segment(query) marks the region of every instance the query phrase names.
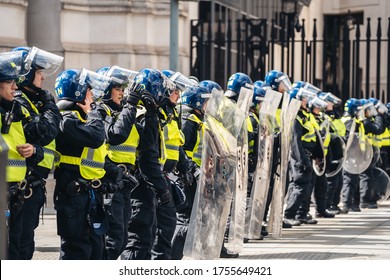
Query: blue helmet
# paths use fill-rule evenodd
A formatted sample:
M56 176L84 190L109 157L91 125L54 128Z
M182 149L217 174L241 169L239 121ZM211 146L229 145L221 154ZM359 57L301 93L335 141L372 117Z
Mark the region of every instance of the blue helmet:
M18 85L25 86L34 87L33 82L35 78L35 71L40 70L45 76L49 76L55 73L60 67L64 57L60 56L54 54L40 49L36 47L17 47L12 50L12 52L16 51L17 52L22 51L23 59L23 66L24 70L27 74L19 78Z
M227 90L225 94L226 97L234 98L238 98L238 96L242 87L246 87L247 88L251 85L253 85L253 83L249 76L243 73L237 72L230 76L227 83Z
M0 81L14 80L18 79L20 75L23 75L23 70L24 68L22 67L23 61L23 54L20 50L19 52L8 52L0 53Z
M222 89L220 85L214 81L210 80L204 80L199 83L199 86L207 88L207 90L211 93L214 88L219 91L222 91Z
M158 70L149 68L145 68L140 70L138 74L135 76L134 87L141 87L145 91L151 94L154 98L157 103L161 102L164 99L169 97L172 91L176 89L175 84L167 77Z
M260 103L259 102L264 100L266 94L266 90L263 86L265 85L264 81L258 80L253 83L254 87L254 92L252 102L252 107L258 106L256 105Z
M369 118L377 115L378 113L378 112L375 105L374 104L370 99L360 99L361 103L363 107L365 116Z
M266 74L264 82L271 87L271 89L278 91L288 92L292 88L290 79L289 78L286 74L280 71L275 70L271 70Z
M160 71L166 76L166 77L171 78L171 77L175 72L171 70L167 69L165 70Z
M172 81L173 81L177 88L182 91L185 90L186 87L191 86L195 86L199 84L199 82L186 76L179 72L175 72L171 70L162 70L162 73Z
M138 72L129 70L115 65L116 66L108 67L103 67L97 70L96 73L109 77L111 80L110 84L104 92L104 94L102 98L102 100L110 100L111 98L111 92L112 88L117 87L125 88L133 81L135 77Z
M295 87L288 91L288 93L290 96L290 100L294 98L302 101L303 100L307 100L309 101L317 96L316 93L313 92L302 87L301 88Z
M362 104L360 100L355 98L349 98L346 102L344 106L344 113L351 116L357 116L357 114L360 106L361 108Z
M377 111L381 114L385 114L388 110L386 105L382 103L379 99L375 98L369 98L369 101L373 103Z
M111 81L111 79L107 77L86 69L79 70L77 69L67 69L58 75L55 82L55 91L57 96L59 100L67 100L77 102L83 102L86 96L88 88L91 88L95 99L101 97L109 85Z
M186 105L194 109L196 109L202 111L203 106L205 102L205 101L209 99L211 95L210 91L205 87L199 86L191 86L186 88L181 97L181 104Z

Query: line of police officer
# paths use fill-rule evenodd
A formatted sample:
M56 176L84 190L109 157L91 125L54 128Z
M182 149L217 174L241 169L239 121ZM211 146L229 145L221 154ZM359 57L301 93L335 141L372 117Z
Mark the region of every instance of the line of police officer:
M219 84L208 80L199 82L176 72L146 68L137 72L116 66L102 67L95 72L87 69L66 69L57 76L55 87L58 104L50 93L42 89L44 79L58 70L64 58L34 47L21 47L0 55L0 70L1 148L8 150L7 178L9 193L8 205L9 259L31 259L34 251L34 230L38 226L39 214L46 199L45 182L54 165L55 190L54 200L57 217L57 232L61 239L61 259L181 259L201 166L204 127L203 120L205 108L213 90L222 90ZM291 98L301 99L302 105L294 124L290 160L290 168L283 227L289 227L307 223L316 223L309 213L311 196L314 192L317 217L330 218L341 212L346 213L352 209L353 201L359 201L357 182L359 175L337 172L336 176L326 178L324 170L325 161L332 162L332 155L340 152L332 148L331 132L341 137L348 135L348 116L356 117L363 102L351 99L346 103L345 118L341 120L332 106L339 106L342 101L330 93L324 93L308 83L299 82L292 85L284 73L273 70L268 73L264 81L253 82L245 73L235 73L229 79L225 96L237 100L241 87L254 87L254 95L246 123L249 142L249 173L253 175L257 160L259 112L267 88L289 93ZM356 128L357 132L369 135L370 143L379 148L378 140L372 135L380 135L385 131L384 118L386 112L379 100L371 100L365 108L366 118L354 118L359 124ZM374 163L360 175L362 207L375 208L377 199L370 185ZM271 180L264 219L266 223L273 185ZM239 257L222 246L221 257ZM272 166L272 178L276 177L277 155ZM340 191L344 208L338 210ZM264 226L261 231L262 237L268 234ZM275 153L279 148L280 142L275 141ZM280 118L277 114L275 121L280 127ZM275 130L275 139L278 139L279 129ZM252 189L249 181L248 195ZM341 192L341 177L344 181ZM179 105L180 91L183 91Z

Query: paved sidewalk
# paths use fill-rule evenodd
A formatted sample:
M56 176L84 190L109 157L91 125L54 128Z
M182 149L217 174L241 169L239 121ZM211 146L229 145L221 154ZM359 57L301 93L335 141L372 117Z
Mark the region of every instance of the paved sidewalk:
M283 235L281 239L275 239L268 237L260 241L251 241L245 244L243 251L240 255L240 259L263 259L288 260L390 260L390 199L379 204L379 209L362 209L362 212L351 212L348 214L337 215L336 218L328 219L316 219L319 221L317 225L303 225L283 230ZM59 238L56 234L56 219L49 208L48 214L44 215L44 225L41 221L36 233L36 251L33 258L35 260L53 260L58 259L60 242ZM310 213L314 213L313 208Z

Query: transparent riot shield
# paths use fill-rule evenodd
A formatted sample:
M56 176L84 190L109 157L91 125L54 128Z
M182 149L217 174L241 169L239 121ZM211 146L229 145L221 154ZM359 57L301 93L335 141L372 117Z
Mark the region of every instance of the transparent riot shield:
M386 201L390 196L390 178L386 172L380 168L376 167L375 167L373 171L373 179L374 177L373 184L373 189L375 193L374 195L375 195L379 198L378 202Z
M346 146L344 140L339 136L335 134L332 134L330 143L329 147L332 152L332 160L328 166L327 165L326 177L329 178L334 176L340 172L343 166L345 159L345 148Z
M237 158L235 182L235 187L233 191L233 196L228 235L228 239L225 245L231 252L239 253L242 251L243 245L245 222L246 200L247 194L248 172L248 138L247 121L249 121L249 109L252 101L253 93L253 89L241 88L237 104L237 108L242 111L242 114L245 115L246 121L244 121L239 135L237 139Z
M301 105L301 100L293 99L289 102L290 96L286 93L284 93L282 106L281 119L281 160L276 172L274 187L267 229L274 238L280 238L282 234L282 228L283 212L285 191L287 183L288 162L291 145L292 132L292 128L297 114Z
M271 177L271 172L274 148L274 136L277 127L275 115L283 95L279 92L269 89L267 91L259 113L259 118L258 149L257 153L258 157L256 169L254 173L254 178L249 201L247 207L245 222L246 226L245 233L245 237L249 239L259 239L261 235L261 228L268 194Z
M233 190L235 186L235 179L236 157L238 129L242 126L245 116L240 110L237 110L237 105L226 98L221 92L213 91L212 95L208 102L205 117L205 130L203 142L202 158L200 179L195 197L186 239L183 252L184 257L188 259L215 259L219 257L222 245L232 199Z
M354 133L351 139L351 143L349 147L346 151L346 158L344 162L343 167L346 171L352 174L359 174L367 169L370 165L372 161L373 154L373 150L372 146L365 137L359 137L359 133Z

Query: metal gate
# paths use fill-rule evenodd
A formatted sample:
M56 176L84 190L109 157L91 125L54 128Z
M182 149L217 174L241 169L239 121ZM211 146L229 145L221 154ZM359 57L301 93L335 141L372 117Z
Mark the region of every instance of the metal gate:
M191 20L191 51L190 55L191 75L197 76L200 80L209 79L214 80L224 87L230 75L236 72L243 72L249 74L253 81L264 78L265 74L273 68L287 73L292 81L304 80L310 82L326 91L330 91L341 97L344 101L350 97L362 98L375 97L385 102L390 102L390 49L388 45L390 30L388 25L386 36L382 35L382 22L381 18L376 19L374 29L372 26L374 21L369 18L364 20L362 14L350 14L334 16L325 16L321 24L315 18L310 26L311 34L307 34L308 27L304 19L300 20L296 14L280 13L277 21L272 19L271 24L264 19L256 19L220 20L213 22L202 20ZM317 26L323 26L322 31Z

